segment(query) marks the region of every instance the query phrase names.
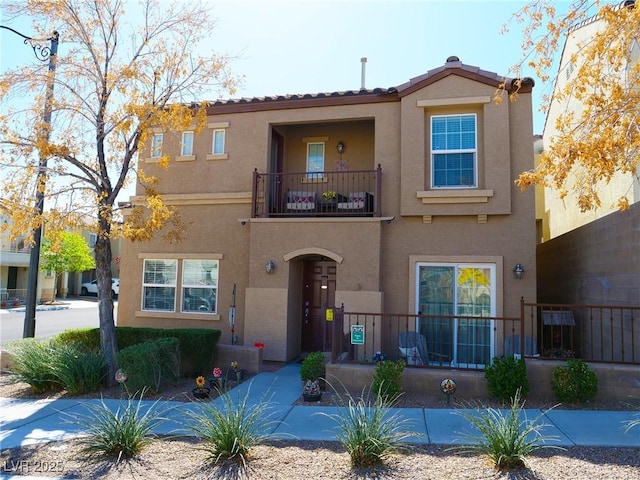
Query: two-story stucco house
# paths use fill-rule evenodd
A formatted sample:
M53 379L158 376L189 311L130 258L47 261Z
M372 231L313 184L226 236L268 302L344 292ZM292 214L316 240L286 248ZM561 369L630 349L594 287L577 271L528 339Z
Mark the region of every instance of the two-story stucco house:
M169 327L203 327L223 330L222 343L231 344L230 307L235 306L235 334L238 345L264 344L264 360L287 361L306 351L327 349L325 308L343 304L347 312L456 312L481 316L520 316L520 298L536 301L534 192L522 192L513 184L519 173L533 167L531 79L523 81L518 101L495 105L492 97L505 78L450 57L445 64L394 88L368 89L323 94L291 95L214 102L208 106L208 128L201 132L156 132L140 157L141 169L160 178L159 189L169 204L176 206L188 227L182 244L165 244L159 239L147 243L123 244L118 325ZM494 348L492 332L469 339L489 360ZM171 166L165 171L158 166L159 157L168 153ZM525 271L519 280L514 274L516 264Z

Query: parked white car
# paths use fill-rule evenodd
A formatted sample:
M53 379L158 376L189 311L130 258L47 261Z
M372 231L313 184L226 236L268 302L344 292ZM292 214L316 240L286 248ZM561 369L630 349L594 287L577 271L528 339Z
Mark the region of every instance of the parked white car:
M83 283L81 286L81 295L87 295L91 294L93 295L97 295L97 278L92 281L87 283ZM119 291L119 278L112 278L112 296L117 298Z

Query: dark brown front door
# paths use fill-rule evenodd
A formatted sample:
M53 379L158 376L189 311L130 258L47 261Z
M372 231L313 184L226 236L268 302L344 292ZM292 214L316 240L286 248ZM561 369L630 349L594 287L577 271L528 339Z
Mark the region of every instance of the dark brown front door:
M304 262L303 287L302 323L302 339L301 346L303 352L326 351L331 348L331 323L325 320L325 312L327 308L335 308L336 263L332 261L313 261L309 260Z

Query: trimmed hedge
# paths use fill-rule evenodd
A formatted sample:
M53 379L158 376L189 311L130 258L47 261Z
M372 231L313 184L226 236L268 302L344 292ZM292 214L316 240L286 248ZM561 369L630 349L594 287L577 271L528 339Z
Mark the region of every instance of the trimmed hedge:
M116 327L116 333L118 344L120 350L143 342L160 338L173 337L178 338L180 349L180 375L186 377L202 375L210 371L213 367L216 354L216 347L221 335L221 330L180 328L174 329L166 329L135 327ZM65 343L72 342L80 343L95 351L100 351L100 333L99 328L81 329L68 330L57 335L53 340Z
M155 392L160 391L162 386L167 383L175 382L179 368L179 340L173 336L144 342L121 349L117 354L119 368L123 370L127 377L125 384L128 390L133 392L140 391L144 388L148 388Z

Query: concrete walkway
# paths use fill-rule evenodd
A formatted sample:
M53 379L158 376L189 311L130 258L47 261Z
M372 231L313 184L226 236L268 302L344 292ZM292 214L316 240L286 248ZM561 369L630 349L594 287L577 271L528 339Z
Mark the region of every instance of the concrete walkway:
M231 398L235 401L246 398L249 405L255 405L262 401L268 402L267 412L272 425L271 432L272 437L285 440L336 440L337 422L328 416L340 412L339 407L305 406L293 406L300 395L299 364L290 364L274 372L260 373L231 391ZM87 406L97 404L101 400L91 399L31 400L7 398L0 398L0 445L2 449L37 443L64 440L83 435L82 430L76 425L69 423L70 415L87 413ZM640 426L625 433L625 423L638 417L640 412L626 411L595 411L554 409L545 413L537 409L525 409L526 418L532 420L542 415L540 422L545 425L542 435L556 439L548 444L561 446L640 447ZM468 423L459 413L465 410L405 408L392 411L410 422L407 429L419 434L410 439L410 443L451 445L464 442L465 434L474 433ZM190 434L183 423L187 418L185 412L203 407L199 402L166 402L165 422L154 431L159 434ZM115 410L121 401L108 399L104 402ZM0 479L10 478L1 474L10 472L0 471ZM143 402L147 408L154 402Z

